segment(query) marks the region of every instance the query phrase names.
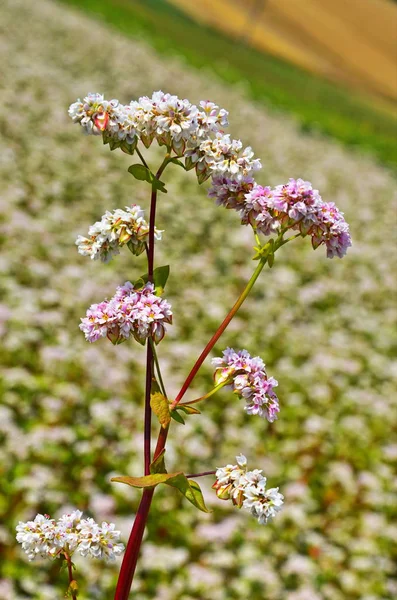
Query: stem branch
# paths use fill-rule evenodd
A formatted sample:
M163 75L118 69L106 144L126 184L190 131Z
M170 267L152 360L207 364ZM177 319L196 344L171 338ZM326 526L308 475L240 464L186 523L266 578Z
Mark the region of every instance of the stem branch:
M204 361L239 309L247 297L260 274L267 261L267 258L261 258L247 285L232 308L227 315L200 355L186 379L182 387L173 404L175 406L180 402Z
M210 471L203 472L196 474L192 474L186 475L186 478L194 478L201 477L209 475L213 475L217 472L214 470Z

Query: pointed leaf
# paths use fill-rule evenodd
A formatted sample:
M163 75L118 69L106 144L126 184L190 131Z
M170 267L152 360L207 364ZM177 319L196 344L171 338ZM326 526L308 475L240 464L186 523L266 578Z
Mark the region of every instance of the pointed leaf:
M155 177L152 180L152 184L153 188L160 191L164 193L168 193L164 183Z
M163 292L170 273L170 269L169 264L165 266L157 267L153 273L153 282L155 286L155 290L157 295L161 295ZM144 286L148 281L148 274L146 273L137 279L134 283L134 288L138 289Z
M146 488L155 487L160 484L164 483L179 490L186 498L190 502L197 508L204 512L212 512L207 509L200 487L198 483L189 479L181 472L175 473L154 473L150 475L142 477L130 477L126 476L114 477L110 481L124 483L132 487L141 488ZM155 468L161 466L164 455L163 452L152 465Z
M163 292L170 273L170 268L168 264L164 266L158 267L154 270L153 275L153 279L156 291L158 295L161 295Z
M181 410L187 414L201 414L201 412L197 409L194 407L189 405L185 405L179 404L178 407L179 410Z
M165 482L166 484L176 488L185 496L188 501L192 503L195 507L204 512L210 512L207 508L205 504L203 496L199 485L194 481L187 479L185 475L182 473L170 479Z
M170 412L170 414L171 418L178 422L182 424L185 424L185 420L183 418L177 411L178 410L174 410Z
M168 401L163 394L156 392L153 394L151 394L150 405L153 411L156 415L163 429L165 429L168 425L171 419L169 405Z
M131 487L142 488L154 487L171 479L183 474L182 472L168 474L166 473L155 473L147 476L139 477L134 477L124 476L114 477L110 480L113 482L117 482L124 483L131 486Z
M151 463L150 468L150 473L153 474L166 474L167 472L165 465L165 458L164 460L165 453L165 449L162 450L162 451L156 459Z

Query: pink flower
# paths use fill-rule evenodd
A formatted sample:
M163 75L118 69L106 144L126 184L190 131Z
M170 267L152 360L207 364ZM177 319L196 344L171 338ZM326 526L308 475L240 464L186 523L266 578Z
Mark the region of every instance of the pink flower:
M147 282L143 288L135 289L129 281L122 286L118 287L116 293L110 300L106 300L98 304L94 304L88 309L86 317L81 319L80 329L84 332L87 341L94 342L105 335L114 345L123 342L132 335L139 343L144 344L150 335L157 345L165 335L165 324L172 324L171 306L167 301L154 294L154 285Z
M216 367L214 376L216 384L225 383L231 386L234 392L238 396L245 399L246 403L245 409L248 414L258 415L265 418L272 423L277 417L279 410L278 397L272 388L277 387L278 383L273 377L268 378L265 369L265 365L260 357L252 357L245 349L237 352L231 348L227 348L223 353L223 357L213 359L212 362Z
M312 188L311 183L300 179L290 179L287 184L277 186L273 189L259 185L250 177L234 179L218 175L213 177L212 182L208 195L216 199L217 204L239 211L242 224L251 224L254 230L268 236L276 232L285 232L290 229L299 231L302 236L310 235L314 249L323 244L327 247L327 258L343 257L351 243L349 227L343 216L334 203L324 203L317 189Z

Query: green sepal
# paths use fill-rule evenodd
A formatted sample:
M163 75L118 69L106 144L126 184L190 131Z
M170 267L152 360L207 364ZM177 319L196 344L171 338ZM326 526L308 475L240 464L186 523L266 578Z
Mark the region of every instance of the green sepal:
M185 167L184 167L186 171L188 171L194 168L195 168L196 164L196 162L195 164L190 156L187 156L185 159Z
M169 265L166 265L155 268L153 272L153 281L155 289L157 295L162 295L163 292L170 273L170 269ZM134 282L134 288L139 289L143 287L147 283L149 279L147 274L145 274L140 277Z
M133 487L140 488L153 488L162 483L174 487L180 491L186 498L190 502L197 508L203 512L210 512L206 506L199 484L192 480L187 479L183 472L179 472L175 473L153 473L147 476L134 478L126 476L115 477L110 480L113 482L117 482L124 483Z
M111 151L113 151L116 149L120 148L121 144L120 141L113 139L112 138L109 142L109 146Z
M165 396L159 392L154 392L156 393L151 394L150 405L154 413L157 417L160 423L162 428L166 428L170 422L171 418L170 414L169 403Z
M185 424L185 420L183 418L178 412L177 410L172 410L170 413L171 418L178 422L182 424Z
M125 153L132 156L134 153L137 146L138 140L136 136L133 143L129 143L125 140L121 141L120 146L121 150Z
M134 243L130 240L127 244L128 249L130 250L133 255L138 256L144 251L145 247L144 243L142 242Z
M201 411L200 411L192 406L179 404L178 406L178 410L181 410L187 414L201 414Z

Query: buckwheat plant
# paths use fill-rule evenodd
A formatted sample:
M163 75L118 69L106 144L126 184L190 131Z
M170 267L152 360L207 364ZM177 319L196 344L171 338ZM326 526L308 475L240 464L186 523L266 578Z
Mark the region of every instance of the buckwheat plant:
M159 91L124 106L116 99L107 100L100 93L90 93L70 106L69 115L87 134L102 136L103 143L139 159L127 169L134 178L148 183L151 191L149 217L147 221L141 207L134 205L110 210L88 229L87 237L79 235L76 242L80 254L107 263L126 246L134 256L146 252L147 273L118 287L111 298L92 305L81 320L80 328L90 344L107 337L115 346L132 338L146 347L146 383L144 407L144 476L116 476L112 481L144 489L124 556L115 593L115 600L127 600L132 582L155 488L163 484L175 487L199 510L208 512L199 484L194 479L204 476L215 476L213 487L218 497L250 512L260 524L266 524L282 508L283 496L276 487L267 488L267 480L260 469L247 470L247 460L243 454L236 456L236 463L190 476L180 471L168 473L165 464L166 443L172 421L183 424L186 417L201 414L196 405L209 399L224 387L230 389L250 418L262 417L273 423L281 409L275 390L279 382L267 374L263 360L250 355L247 350L226 349L221 357L213 358L214 386L203 397L183 402L185 395L202 364L249 294L265 265L273 267L276 252L283 246L299 238L309 237L314 249L325 245L327 258L343 257L351 243L348 225L334 203L323 201L318 191L307 181L295 178L274 188L260 186L253 178L262 165L250 147L224 133L228 123L228 112L210 101L202 101L196 106L173 95ZM199 185L210 179L209 196L219 205L237 212L243 225L251 227L253 233L255 270L239 297L197 359L176 397L168 397L160 368L157 348L173 318L171 304L163 297L170 266L154 266L155 242L160 242L163 232L156 228L156 206L158 193L167 193L163 178L166 168L195 169ZM65 556L71 574L71 552L98 557L112 558L123 550L113 525L103 524L101 528L90 519L81 519L81 512L63 517L57 522L39 514L33 522L19 524L17 538L29 556ZM142 152L154 142L165 148L163 161L157 169L150 168ZM158 418L160 428L155 451L151 455L151 426L152 412ZM69 588L70 596L76 598L77 584L73 578Z

